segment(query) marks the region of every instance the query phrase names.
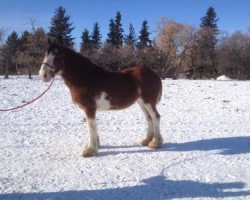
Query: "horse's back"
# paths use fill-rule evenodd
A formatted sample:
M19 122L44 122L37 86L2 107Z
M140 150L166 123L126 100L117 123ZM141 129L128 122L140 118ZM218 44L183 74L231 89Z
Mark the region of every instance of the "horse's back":
M149 69L145 67L137 66L133 66L135 67L128 68L121 71L123 73L131 75L136 81L139 92L140 98L145 102L143 103L157 104L160 100L162 93L162 83L160 78L156 73Z

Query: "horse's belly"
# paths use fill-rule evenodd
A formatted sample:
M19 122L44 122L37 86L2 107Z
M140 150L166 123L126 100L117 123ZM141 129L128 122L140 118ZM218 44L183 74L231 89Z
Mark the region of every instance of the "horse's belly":
M96 106L97 110L115 110L124 109L130 106L136 101L138 97L137 93L131 93L124 96L124 94L110 94L103 92L102 92L100 96L97 98L96 99Z
M125 96L123 95L119 96L121 95L113 96L112 98L112 95L110 101L111 105L111 109L116 110L124 109L132 105L138 98L138 94L136 93L137 94L133 93L135 94L129 94Z

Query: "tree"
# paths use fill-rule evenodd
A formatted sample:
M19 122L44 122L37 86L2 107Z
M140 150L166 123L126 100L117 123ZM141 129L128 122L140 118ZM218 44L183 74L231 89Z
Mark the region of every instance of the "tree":
M168 75L163 73L165 71L162 69L166 69L166 67L169 67L165 64L168 62L168 59L165 53L156 45L152 45L152 47L148 48L144 48L143 50L139 50L136 56L136 65L138 65L146 67L152 70L157 73L160 77L165 78L167 77L172 77L172 74L169 76Z
M5 30L1 28L0 29L0 44L1 46L4 36Z
M201 21L200 28L207 30L211 33L211 36L210 36L212 40L210 43L211 45L207 47L209 47L213 49L215 49L215 47L218 41L217 38L217 36L219 32L217 25L217 21L219 20L217 17L215 10L213 7L209 7L206 13L206 15L201 18Z
M217 76L217 66L218 60L217 62L216 45L218 41L217 38L218 32L217 23L218 19L216 15L215 9L213 7L209 7L207 10L206 14L201 19L200 30L198 30L197 35L197 40L194 47L195 48L199 50L195 52L199 54L196 56L200 58L199 59L198 71L200 71L200 77L201 79L205 72L206 76L213 77Z
M115 24L113 19L110 19L109 26L109 33L107 34L107 38L106 42L111 45L115 45Z
M152 42L149 37L150 34L148 30L149 30L148 22L145 19L142 24L142 26L139 37L138 47L141 49L143 48L152 46Z
M218 31L217 24L218 19L214 8L213 7L209 7L207 10L206 15L201 18L201 22L200 27L203 28L210 28L216 31L216 32Z
M192 27L188 25L165 19L162 19L158 32L157 38L156 42L159 47L165 54L167 59L165 65L162 70L162 75L163 77L167 77L171 76L173 79L177 79L179 75L179 74L184 73L189 62L189 58L190 44L191 44L193 39L194 39L194 31Z
M27 40L22 49L18 51L17 57L15 58L15 62L23 66L28 70L29 78L31 79L32 74L37 74L41 64L44 57L44 54L47 48L47 39L46 34L43 28L39 28L33 31L33 33L29 33L28 37L27 35Z
M111 45L115 46L117 48L122 46L123 44L123 30L121 22L121 14L122 13L118 12L116 14L115 20L111 19L110 22L109 27L109 31L108 35L107 42L108 43Z
M195 39L191 41L190 46L190 58L191 62L189 66L189 73L190 78L196 79L197 78L202 79L203 77L210 78L215 78L217 74L217 55L213 40L214 36L214 32L212 29L208 29L200 28L195 31Z
M4 29L0 28L0 73L1 75L4 71L3 64L3 52L4 44L3 43L5 31Z
M101 43L101 37L100 28L98 23L97 21L94 25L93 30L90 36L92 43L93 47L96 49L98 49L100 47Z
M130 22L129 29L129 34L125 36L124 40L126 45L128 46L135 47L136 45L137 40L136 37L135 31L133 26Z
M48 35L56 40L58 44L68 46L68 47L72 47L74 44L73 39L74 41L74 39L71 34L71 33L74 28L73 26L72 28L72 23L69 22L70 18L70 16L68 15L66 15L66 11L61 5L60 7L56 9L55 14L51 19L51 26Z
M20 72L28 67L23 64L24 63L20 64L17 59L20 55L18 54L27 51L27 47L28 49L27 44L29 39L30 33L28 31L24 31L21 36L20 39L20 47L18 51L17 50L17 55L14 59L14 60L16 64L16 69L19 75L20 74L22 73ZM35 31L35 27L34 29L31 30Z
M24 31L21 36L20 41L20 47L22 51L23 51L27 50L24 48L27 46L25 46L28 41L28 36L29 38L30 34L28 31ZM35 28L34 31L35 33Z
M8 36L5 46L4 44L3 53L5 69L5 78L8 78L9 72L14 72L15 70L15 64L14 59L16 56L16 54L20 47L20 41L18 37L18 34L14 31Z
M232 34L233 35L228 36L221 41L218 46L219 62L219 70L220 74L226 75L230 77L230 78L239 79L250 79L250 36L249 34L245 34L239 31L236 32Z
M84 29L84 30L81 37L82 40L80 48L80 52L83 54L90 50L91 48L92 43L90 42L92 42L90 38L89 31L86 29Z
M122 27L121 20L121 14L119 11L116 13L115 22L115 46L118 47L123 45L123 33L124 31Z

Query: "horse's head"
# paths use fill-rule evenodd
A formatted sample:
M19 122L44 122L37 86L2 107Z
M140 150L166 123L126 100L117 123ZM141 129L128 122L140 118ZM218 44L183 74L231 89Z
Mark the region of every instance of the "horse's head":
M46 52L43 62L39 71L39 74L41 78L44 82L48 82L53 78L54 78L56 74L62 73L62 72L64 65L64 54L61 46L52 41L49 37L47 41L48 42L48 46L49 46Z

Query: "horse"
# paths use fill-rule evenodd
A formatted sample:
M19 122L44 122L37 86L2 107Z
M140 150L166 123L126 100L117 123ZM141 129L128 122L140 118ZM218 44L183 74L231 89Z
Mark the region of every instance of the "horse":
M40 79L45 82L50 82L56 75L60 75L68 87L70 91L73 103L78 107L84 111L88 127L88 143L83 150L82 156L87 157L91 157L97 155L100 145L99 137L97 133L96 114L97 111L106 110L118 110L126 108L137 102L145 115L148 126L146 136L140 143L151 148L159 148L163 142L160 132L160 116L156 108L157 103L159 103L162 95L162 82L158 75L148 68L137 66L130 67L117 72L111 72L95 64L89 59L69 48L58 44L50 39L47 39L48 47L39 72Z

